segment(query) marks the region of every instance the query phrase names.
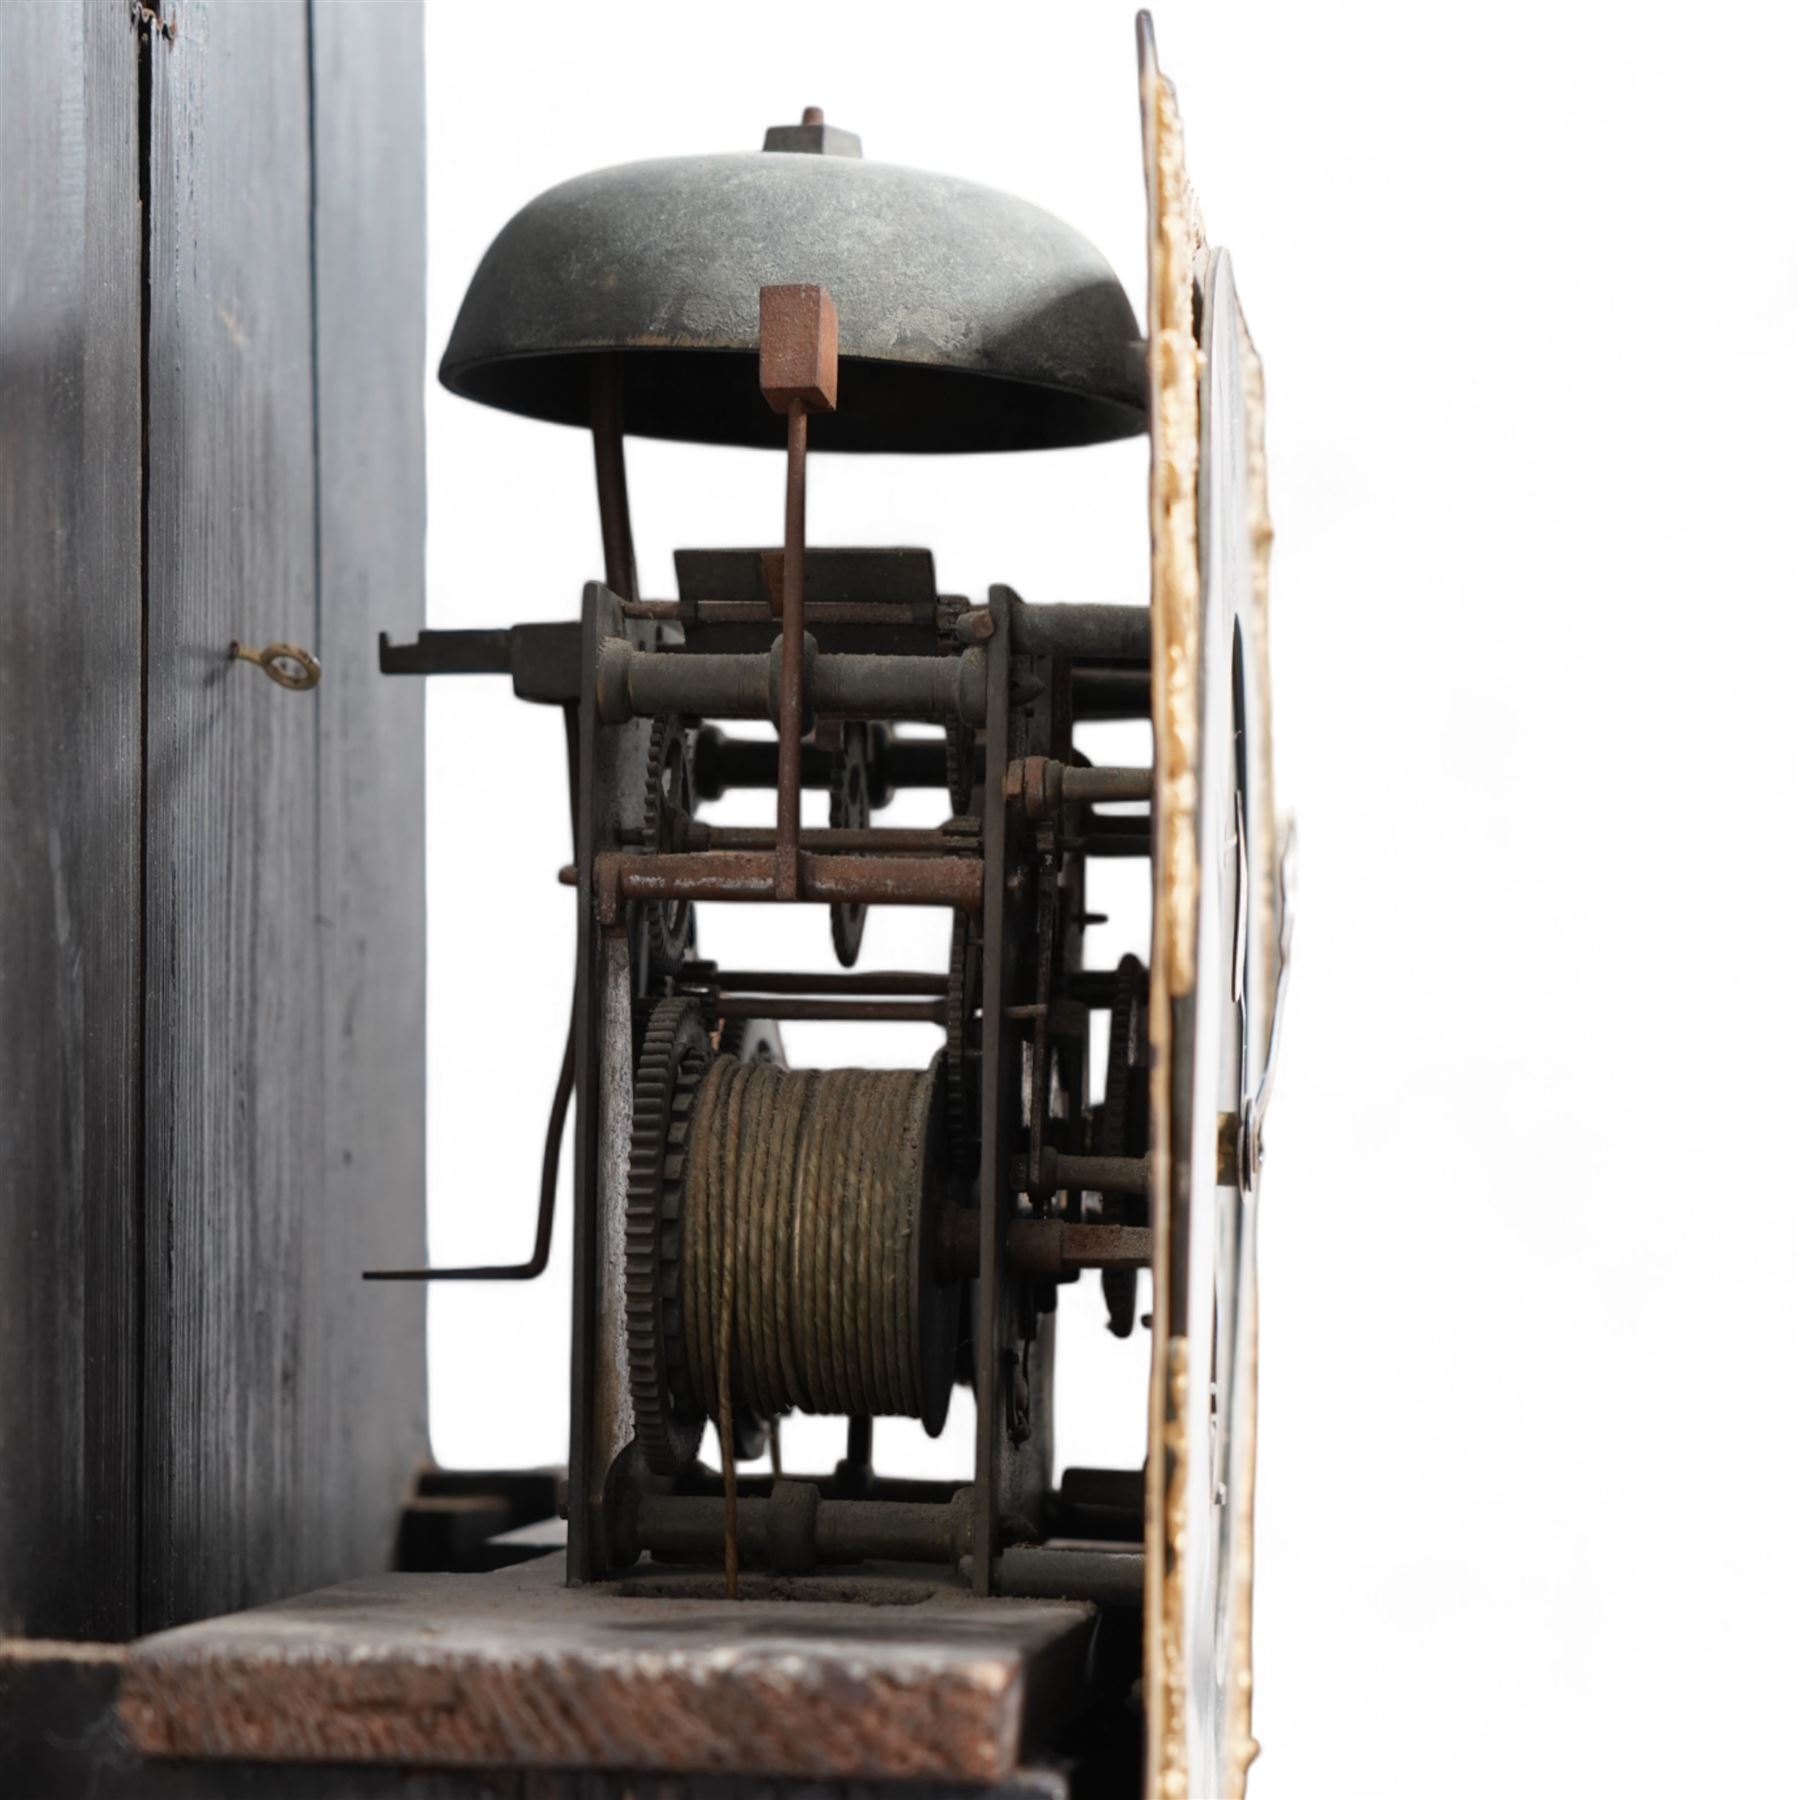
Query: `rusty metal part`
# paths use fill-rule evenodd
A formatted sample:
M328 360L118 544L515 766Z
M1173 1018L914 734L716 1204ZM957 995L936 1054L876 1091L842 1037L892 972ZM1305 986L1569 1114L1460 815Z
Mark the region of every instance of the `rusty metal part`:
M805 519L805 464L807 417L804 401L795 397L788 410L787 505L788 574L784 583L783 628L778 640L779 678L777 798L777 834L774 855L775 897L790 901L799 897L801 739L807 727L805 664L807 643L803 614L803 562Z
M925 971L863 971L859 972L753 971L726 970L713 972L708 979L724 993L743 994L811 994L944 995L946 987L945 977Z
M1150 1244L1148 1228L1107 1223L1085 1223L1060 1219L1015 1217L1007 1222L1005 1238L1008 1265L1020 1271L1057 1280L1072 1278L1085 1270L1134 1271L1149 1266ZM968 1208L947 1208L940 1219L939 1268L948 1278L975 1274L979 1263L979 1218Z
M800 849L842 855L868 856L894 854L913 856L952 855L979 856L979 837L956 828L964 821L951 821L936 828L862 827L803 829L800 834ZM688 828L681 848L691 851L767 850L774 847L777 833L765 827L730 827L697 820Z
M954 828L963 822L951 821L936 829L876 828L835 831L829 828L803 828L800 833L800 850L839 856L961 856L973 858L979 854L979 840ZM776 848L777 832L771 828L717 826L705 821L688 820L679 832L678 853L765 852ZM616 834L622 847L644 847L646 834L637 828L623 827ZM562 886L575 886L578 878L573 864L561 867L557 877Z
M718 1000L717 1012L722 1019L759 1018L794 1021L917 1022L943 1025L946 1011L944 999L821 998L759 995L739 996L724 995Z
M1015 1770L1045 1727L1079 1710L1095 1614L1086 1604L979 1602L950 1582L877 1574L792 1580L747 1576L747 1598L732 1607L720 1600L717 1572L672 1570L647 1587L655 1596L563 1585L561 1557L550 1556L493 1575L370 1577L269 1609L218 1618L144 1640L124 1651L118 1710L131 1746L148 1757L446 1768L596 1769L992 1784Z
M1097 1548L1069 1545L1020 1545L1007 1548L996 1561L995 1591L1009 1597L1090 1601L1101 1606L1138 1610L1144 1606L1145 1563L1141 1548Z
M733 1507L728 1483L726 1497L634 1495L620 1511L618 1548L622 1564L630 1566L644 1553L670 1563L707 1563L730 1558L734 1542L750 1567L792 1575L810 1574L818 1564L817 1524L821 1503L817 1486L785 1479L774 1482L768 1495L741 1497Z
M722 852L658 856L604 851L596 860L595 887L602 923L614 923L620 903L636 899L684 898L727 901L768 901L777 898L772 856L747 852ZM975 859L951 857L921 858L822 855L801 850L798 899L816 902L855 900L871 904L932 905L972 908L979 903L983 867Z
M553 1096L540 1167L540 1185L533 1250L527 1260L514 1264L375 1270L364 1270L364 1280L464 1280L487 1281L536 1280L547 1269L551 1249L561 1157L576 1077L579 995L572 996L570 1021ZM572 835L579 843L578 800L580 789L579 762L579 724L576 707L568 706L562 712L569 786Z
M527 1260L515 1264L364 1270L364 1281L501 1281L537 1279L549 1265L561 1151L574 1084L575 1046L574 1026L572 1020L554 1093L541 1164L539 1199L533 1248Z
M617 363L596 360L590 367L587 394L587 419L592 435L606 586L624 603L639 599L623 445L624 423L620 374Z
M805 465L807 414L803 401L796 396L788 407L787 510L788 573L784 585L783 628L779 638L779 683L777 801L777 840L773 857L776 897L791 901L799 897L801 739L806 728L805 653L803 562L805 519Z
M422 630L411 644L380 642L381 672L395 675L510 674L518 698L543 703L572 704L580 678L578 631L572 622L525 623L493 630ZM1143 664L1100 660L1072 664L1071 695L1078 718L1147 718L1150 710L1149 675ZM741 638L743 624L761 627L754 653L766 656L774 615L767 601L690 601L629 603L629 616L702 626ZM808 604L807 627L817 624L830 640L826 654L868 655L844 626L877 627L876 602L849 600ZM941 786L943 746L916 739L894 741L893 749L909 772L898 785ZM738 691L743 711L715 716L773 717L755 702L760 690L751 676ZM878 660L925 661L951 660L934 653L941 647L934 632L931 655L889 653ZM699 646L661 653L682 656L691 670L702 666L696 658L714 653ZM775 745L744 742L744 754L753 758L762 750L773 756ZM823 786L824 764L815 761L806 784ZM907 604L916 627L929 609L921 602ZM772 771L737 784L774 786ZM858 713L846 704L842 715L879 718L912 714ZM983 649L991 633L967 638L965 648ZM965 731L960 748L965 762L973 750L973 739ZM730 654L752 654L741 642L730 644ZM820 560L854 553L817 551ZM940 715L921 711L920 722L933 722ZM898 618L889 623L889 634L902 632ZM707 612L714 606L733 608L731 614ZM992 618L988 608L964 617ZM1037 611L1062 612L1071 608L1041 606ZM684 710L678 702L661 710Z
M873 1499L822 1499L818 1485L794 1480L776 1480L767 1495L744 1495L738 1501L738 1534L746 1565L789 1575L810 1574L820 1563L903 1562L954 1566L971 1552L974 1490L962 1487L946 1504ZM716 1561L725 1543L724 1501L716 1497L645 1495L621 1511L619 1550L623 1560L633 1561L642 1553L669 1562Z
M597 693L602 723L615 724L634 717L658 717L671 713L714 719L780 719L786 634L770 653L719 654L671 650L643 651L620 638L603 646ZM792 636L807 664L803 686L817 715L851 719L929 721L980 718L987 652L978 648L942 657L814 652L803 632Z
M786 414L791 424L796 407L803 413L834 412L838 397L838 315L828 288L817 283L764 284L759 288L758 309L759 386L765 400L775 412ZM790 533L786 546L791 565L804 540ZM784 615L788 595L784 592Z
M1148 1227L1054 1219L1020 1218L1008 1221L1006 1242L1009 1262L1024 1272L1060 1278L1091 1269L1105 1272L1149 1267L1150 1245Z
M776 897L791 901L799 897L801 746L807 714L804 603L807 413L833 411L837 401L837 315L828 291L818 285L762 286L759 297L760 386L769 406L786 414L786 497L779 670Z
M1040 820L1054 815L1061 803L1060 780L1062 772L1062 763L1043 756L1031 756L1008 763L1004 789L1008 800L1022 806L1028 819Z
M1038 1154L1035 1169L1027 1156L1014 1158L1012 1173L1015 1188L1039 1198L1061 1191L1086 1191L1106 1194L1145 1195L1149 1190L1150 1175L1149 1158L1140 1156L1069 1155L1046 1143Z
M1149 661L1151 642L1149 609L1141 606L1085 603L1030 603L1014 598L1011 604L1014 652L1022 655L1059 657L1082 663L1116 661L1143 668Z
M1022 804L1027 817L1037 821L1053 817L1062 805L1146 801L1152 797L1152 770L1123 767L1084 767L1034 755L1008 764L1006 785L1007 797Z

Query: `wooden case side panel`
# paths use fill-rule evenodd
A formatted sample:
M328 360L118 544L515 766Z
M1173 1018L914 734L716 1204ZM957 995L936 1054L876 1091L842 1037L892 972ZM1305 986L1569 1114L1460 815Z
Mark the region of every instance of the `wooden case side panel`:
M9 7L0 92L0 520L7 576L0 614L0 1544L0 1633L120 1638L136 1630L137 1479L140 740L140 311L136 40L123 7L93 3Z
M408 48L412 9L318 7L299 0L193 4L157 47L149 93L148 659L145 1118L144 1626L152 1627L252 1604L382 1565L409 1467L424 1452L422 1301L363 1285L361 1267L417 1251L423 1236L421 757L416 700L376 693L371 667L374 612L404 629L422 613L417 340L422 310L417 58ZM325 667L318 689L290 693L226 654L232 640L314 647ZM387 167L352 166L377 129ZM351 346L356 313L366 312L369 343Z
M427 1445L424 1286L363 1283L362 1270L425 1263L424 683L382 679L376 659L380 631L411 639L425 623L425 142L422 8L313 0L312 65L319 540L318 653L331 673L320 689L319 864L324 1074L324 1230L308 1235L313 1297L302 1355L319 1376L308 1388L307 1440L338 1447L318 1464L303 1510L330 1525L311 1584L385 1567L398 1508Z

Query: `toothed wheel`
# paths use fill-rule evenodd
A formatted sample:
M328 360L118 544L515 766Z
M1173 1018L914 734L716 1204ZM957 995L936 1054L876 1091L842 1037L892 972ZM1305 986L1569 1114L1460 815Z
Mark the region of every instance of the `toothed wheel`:
M734 1056L741 1061L771 1063L783 1069L788 1067L778 1021L763 1019L731 1018L721 1024L718 1040L718 1054Z
M630 1389L638 1443L654 1471L674 1475L698 1452L705 1415L682 1409L675 1396L688 1390L685 1335L680 1311L681 1201L688 1131L695 1092L712 1056L703 1010L693 999L676 998L659 1001L651 1015L637 1061L626 1204L626 1327Z
M952 1166L961 1173L973 1173L978 1157L978 1128L979 1091L976 1082L976 1059L979 1041L976 1025L980 983L980 957L970 916L960 910L953 916L950 960L946 999L946 1119Z
M1111 1020L1105 1094L1101 1119L1101 1153L1109 1157L1142 1154L1147 1138L1147 1064L1146 983L1144 966L1135 956L1126 956L1119 965ZM1103 1271L1102 1288L1113 1335L1128 1338L1137 1324L1137 1272L1134 1268Z
M679 848L678 835L694 810L694 783L688 736L679 719L672 716L657 719L650 734L642 826L645 847L661 854ZM685 899L645 903L652 967L667 974L679 968L693 941L693 905Z
M872 819L869 771L869 737L867 725L856 723L845 726L842 750L832 764L829 799L829 825L835 829L867 829ZM831 932L839 964L847 968L855 965L860 950L868 909L865 903L835 902L830 906Z
M968 814L972 808L975 749L974 731L959 723L951 723L945 727L946 771L948 795L952 813L959 816Z

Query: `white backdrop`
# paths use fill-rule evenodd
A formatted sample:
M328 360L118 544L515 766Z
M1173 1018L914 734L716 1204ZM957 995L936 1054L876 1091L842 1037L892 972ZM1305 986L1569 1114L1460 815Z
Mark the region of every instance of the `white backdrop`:
M1302 825L1298 960L1266 1188L1257 1644L1258 1796L1791 1793L1795 1613L1797 1189L1787 1142L1795 1077L1796 486L1800 377L1792 30L1772 7L1257 5L1168 8L1157 21L1212 239L1228 246L1269 373L1278 778ZM440 351L474 262L513 209L573 172L648 156L760 146L762 129L817 102L879 158L966 174L1047 205L1103 248L1141 309L1143 212L1130 7L434 5L428 8L431 350ZM559 723L490 681L435 686L429 704L431 1254L441 1262L523 1256L573 957ZM1142 599L1146 584L1143 442L1039 457L815 462L810 519L819 542L928 544L947 592L1005 580L1033 599ZM586 439L475 408L430 389L430 622L443 628L572 615L600 560ZM552 1273L532 1288L443 1288L431 1296L432 1430L445 1462L516 1465L566 1453L567 1181ZM629 458L644 591L671 594L674 546L778 541L782 474L774 456L633 443ZM1064 1309L1058 1460L1135 1462L1143 1454L1144 1339L1118 1347L1085 1292ZM709 909L702 949L725 960L828 959L818 921ZM934 1032L816 1027L788 1037L797 1061L922 1062ZM864 966L942 966L945 926L903 914L874 922ZM970 1455L966 1415L933 1447L884 1425L877 1459L953 1469ZM1142 904L1123 875L1096 962L1142 943ZM797 1428L789 1463L826 1461L838 1444Z

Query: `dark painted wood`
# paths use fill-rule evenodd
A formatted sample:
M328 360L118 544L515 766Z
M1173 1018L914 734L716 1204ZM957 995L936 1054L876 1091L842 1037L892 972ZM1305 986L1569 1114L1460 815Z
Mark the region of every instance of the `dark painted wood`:
M317 44L305 0L192 4L156 48L150 102L150 210L145 1121L145 1308L143 1620L146 1629L299 1590L386 1562L408 1467L424 1452L420 1300L363 1286L362 1265L417 1255L422 1245L422 918L418 715L404 694L376 694L370 664L376 613L403 627L420 618L419 374L420 234L417 27L322 10ZM317 691L289 693L226 654L232 639L314 647L326 666ZM366 344L347 346L348 316L368 306L391 315ZM407 51L392 97L381 55L389 32ZM368 141L390 157L379 170L353 166ZM314 315L314 239L328 299ZM372 268L357 258L391 232Z
M422 9L416 5L313 0L312 51L319 507L318 653L330 674L320 685L319 846L324 1053L324 1183L322 1227L306 1237L311 1266L303 1361L319 1375L306 1389L305 1443L329 1448L302 1472L304 1517L330 1523L308 1582L383 1567L393 1550L407 1483L427 1448L424 1287L362 1282L362 1269L425 1263L424 685L379 675L378 632L410 639L424 624L425 131Z
M148 664L145 1115L146 1218L143 1622L146 1629L305 1585L317 1551L289 1499L322 1446L308 1442L309 1385L325 1374L302 1363L315 1296L306 1235L323 1226L321 967L317 947L320 694L285 691L227 653L232 640L310 642L316 630L308 38L305 0L184 5L175 40L157 42L151 88L147 484Z
M122 4L8 6L0 79L0 531L5 573L0 592L0 1631L118 1637L135 1629L137 1329L137 1131L139 776L139 314L135 39Z
M8 575L0 630L0 1632L109 1638L373 1570L388 1562L409 1474L425 1450L422 1296L360 1283L365 1264L419 1260L423 1247L422 719L418 693L375 679L375 632L422 620L423 119L421 17L414 5L188 4L161 12L93 1L9 7L0 89L0 530ZM318 692L288 693L226 654L232 639L300 642L326 660Z

